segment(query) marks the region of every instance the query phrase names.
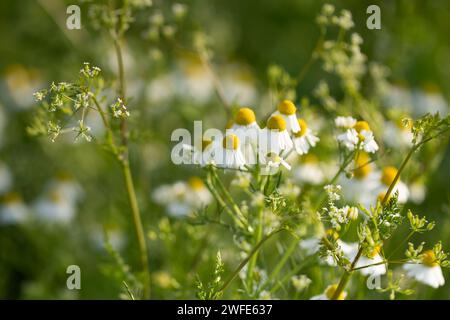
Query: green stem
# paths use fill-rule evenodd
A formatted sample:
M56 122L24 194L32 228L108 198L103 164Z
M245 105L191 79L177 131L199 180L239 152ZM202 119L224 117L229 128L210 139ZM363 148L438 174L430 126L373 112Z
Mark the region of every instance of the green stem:
M350 271L345 271L340 280L337 288L332 297L333 300L337 299L342 292L345 288L352 274L354 268L359 259L362 254L362 247L360 247L357 254L352 262ZM418 143L412 147L403 161L394 179L390 185L381 203L384 204L389 198L395 186L399 179L400 175L405 168L408 162L413 154L422 143Z
M259 243L261 241L263 233L263 215L264 211L263 208L259 208L258 215L258 220L257 222L258 224L255 237L255 244ZM253 274L254 266L255 268L257 262L258 252L256 252L250 260L247 272L248 286L249 287L251 288L253 281Z
M135 191L133 180L130 168L128 161L122 161L122 169L123 173L129 201L133 219L135 231L139 245L140 257L142 268L144 275L144 299L150 299L150 274L147 248L144 231L141 219L140 212Z
M263 244L273 236L278 233L286 229L277 229L264 237L259 241L251 251L249 254L238 266L225 282L218 292L223 292L229 285L239 273L243 267L247 264L252 257L260 248Z

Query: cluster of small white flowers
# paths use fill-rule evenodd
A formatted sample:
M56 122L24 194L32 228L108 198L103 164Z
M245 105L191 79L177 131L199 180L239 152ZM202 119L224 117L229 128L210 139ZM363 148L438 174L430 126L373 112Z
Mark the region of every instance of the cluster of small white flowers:
M191 159L191 163L203 165L211 164L223 168L246 170L250 167L259 164L263 175L270 175L276 173L281 166L289 170L292 168L285 159L294 151L300 155L308 153L311 147L315 146L320 139L314 134L304 119L297 118L296 113L297 109L291 101L285 100L278 104L277 110L269 117L265 128L261 129L257 123L253 110L246 108L239 109L234 120L234 124L226 131L225 136L221 135L212 140L204 141L201 150L190 145L184 145L184 151L188 152L183 154L184 159Z
M113 104L111 106L112 112L113 110L113 117L118 118L126 118L130 116L130 114L122 99L121 98L117 98L117 101Z

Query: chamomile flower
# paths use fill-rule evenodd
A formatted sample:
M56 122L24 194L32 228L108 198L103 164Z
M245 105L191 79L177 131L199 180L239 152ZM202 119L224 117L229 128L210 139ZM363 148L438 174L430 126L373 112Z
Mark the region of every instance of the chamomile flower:
M279 171L280 165L288 170L292 170L290 164L277 154L273 152L268 152L265 157L261 157L260 159L261 167L261 174L264 175L273 175L275 174Z
M40 77L37 71L32 69L28 69L20 65L11 65L6 68L4 79L10 95L15 103L17 107L22 109L29 108L33 103L33 93L39 90L41 84Z
M357 121L357 120L352 117L349 116L347 117L340 116L335 119L335 123L336 127L340 128L349 129L354 127Z
M246 162L240 146L240 140L236 134L226 134L223 139L221 144L215 144L211 153L211 162L217 166L222 168L226 168L246 170L245 169Z
M300 183L305 183L315 185L322 184L325 180L325 176L318 159L315 155L309 154L303 156L298 164L293 171L293 175L294 179Z
M355 203L359 203L365 207L368 208L376 203L376 199L374 199L374 190L380 187L378 172L375 172L375 165L372 163L368 154L364 152L360 152L353 163L354 168L352 172L353 173L352 177L342 176L339 180L347 200Z
M70 202L74 204L80 200L83 195L83 190L82 188L72 175L66 172L59 172L56 176L50 183L48 189L59 193L61 197Z
M362 275L367 276L371 275L376 276L385 274L387 271L386 265L381 263L385 260L381 255L381 247L377 246L370 254L366 255L361 255L356 264L355 268L365 267L360 269L358 270ZM351 261L355 260L359 247L358 243L352 243L343 248L344 255ZM365 266L370 266L369 268Z
M97 226L93 229L91 234L91 238L96 249L100 250L104 248L107 241L115 250L119 251L123 249L126 243L126 237L122 229L118 225L114 224L107 224L103 226Z
M261 130L259 140L259 144L260 160L266 158L268 154L273 153L279 155L283 152L283 153L287 154L293 147L293 143L286 128L287 128L286 122L282 116L278 115L273 115L267 120L267 124L265 128Z
M18 224L23 222L27 219L29 215L29 211L27 207L23 201L21 196L16 193L8 193L3 197L2 202L0 206L0 225L9 225Z
M237 111L234 123L231 128L234 134L236 134L241 142L240 145L241 150L244 155L247 164L256 164L257 160L256 153L257 155L257 148L260 128L256 122L256 117L252 109L248 108L242 108Z
M337 137L338 141L342 143L346 148L350 150L354 150L357 148L369 153L374 153L379 149L378 145L374 139L374 137L369 125L366 121L357 121L352 128L348 129Z
M43 222L52 223L58 223L67 224L72 221L75 216L76 210L75 205L70 201L66 197L63 193L55 189L48 192L37 201L34 206L34 211L35 209L37 219Z
M338 287L338 284L335 284L328 286L323 293L319 295L314 296L309 300L332 300L335 293ZM337 300L345 300L346 296L347 298L347 293L346 291L342 291L337 298Z
M241 65L235 65L225 71L223 78L223 86L224 94L228 101L238 101L242 104L251 104L255 103L257 96L257 91L255 87L255 81L253 76L250 71Z
M155 189L152 195L152 199L157 203L166 207L168 214L174 217L182 217L188 215L198 209L211 203L212 197L209 191L206 187L201 179L197 177L191 177L188 182L178 181L171 185L163 185Z
M406 271L408 276L417 280L417 281L435 288L445 285L445 280L443 276L442 269L436 261L435 253L431 250L429 250L424 252L421 256L421 263L416 264L412 263L403 265L403 269Z
M198 58L191 56L186 56L180 60L181 80L178 87L178 95L185 97L187 93L196 103L204 104L209 101L213 93L213 83L211 75Z
M406 148L412 146L412 141L413 135L411 131L411 125L405 126L402 121L395 121L397 122L387 121L385 125L383 132L383 137L385 144L391 147L398 148Z
M395 167L391 166L385 166L381 171L377 173L378 183L378 187L375 189L373 194L379 199L383 199L387 190L393 181L398 171ZM393 189L391 195L398 193L398 203L406 203L409 197L410 192L408 186L399 179ZM376 202L376 199L373 200Z
M438 112L444 116L449 114L450 109L448 104L444 96L440 91L438 87L433 84L426 84L422 90L415 90L413 94L413 102L414 114L417 116L421 116L427 113L433 114Z
M300 131L300 126L296 115L296 111L297 109L293 102L289 100L284 100L278 104L277 109L271 116L278 115L282 116L286 123L287 130L291 132L296 133Z
M303 119L298 119L298 122L300 129L298 132L294 133L293 141L296 152L300 155L307 154L310 148L315 146L320 139L312 133L311 129L308 126L307 122Z
M195 164L203 166L208 165L211 161L211 153L213 149L213 141L209 139L203 139L201 145L201 149L197 148L193 145L183 144L182 148L183 150L182 156L183 158L183 163L190 164Z

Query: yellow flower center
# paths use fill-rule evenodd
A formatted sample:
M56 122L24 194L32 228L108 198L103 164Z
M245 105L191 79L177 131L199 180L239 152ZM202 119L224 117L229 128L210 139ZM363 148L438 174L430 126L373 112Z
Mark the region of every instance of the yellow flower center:
M202 142L202 151L206 150L207 147L211 145L212 141L208 139L203 139Z
M17 193L13 192L10 192L4 196L3 201L5 203L18 203L22 201L22 197Z
M386 195L386 192L380 192L377 197L377 201L381 203ZM388 200L390 198L389 196Z
M54 191L50 192L49 197L52 202L57 203L61 201L62 199L61 195L59 194L57 190L52 190Z
M318 163L318 159L317 156L316 156L312 154L307 154L303 156L302 161L305 163Z
M369 124L365 121L357 121L355 125L354 124L354 128L359 134L362 130L371 131L370 128Z
M285 100L279 103L277 108L280 113L284 115L291 115L295 114L296 110L297 109L292 101L288 100Z
M230 134L225 137L224 138L222 142L223 148L231 150L237 150L239 146L239 139L236 135L232 134Z
M204 188L204 184L202 180L198 177L194 176L188 180L188 185L194 190L200 190Z
M252 109L248 108L241 108L236 115L235 122L239 125L248 125L255 122L256 120L255 114Z
M73 179L73 178L70 173L66 172L60 172L56 175L56 179L60 181L72 181Z
M334 239L335 240L339 239L339 235L335 230L331 229L327 229L326 232L326 236Z
M361 152L358 156L356 160L355 165L356 168L353 173L356 178L361 179L362 179L368 176L368 175L372 170L372 168L368 162L370 161L370 157L365 152Z
M274 115L269 118L267 122L267 128L271 130L275 130L284 131L286 128L286 122L281 115Z
M332 285L331 285L326 288L325 293L326 297L331 300L333 297L338 287L338 285L336 284ZM337 300L344 300L345 298L345 293L342 291L337 298Z
M368 258L372 259L381 252L381 245L380 247L379 245L375 247L367 256Z
M398 172L396 168L392 166L387 166L382 170L382 174L381 179L382 183L386 185L386 186L390 186L394 180L394 179Z
M308 128L308 126L305 120L301 118L302 119L298 119L298 122L301 130L296 133L294 133L294 136L297 137L301 137L305 135Z
M429 267L433 267L438 265L437 261L436 263L436 258L435 253L431 250L427 250L421 255L421 259L423 264Z

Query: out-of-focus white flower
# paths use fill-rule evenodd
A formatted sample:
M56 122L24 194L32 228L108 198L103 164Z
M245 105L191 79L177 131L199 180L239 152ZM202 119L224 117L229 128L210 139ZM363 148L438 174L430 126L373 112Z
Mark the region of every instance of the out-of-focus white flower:
M286 122L281 115L273 115L267 120L267 124L266 128L262 129L260 133L259 143L260 161L264 161L264 160L270 152L279 155L283 152L286 154L293 148L293 143L286 128ZM296 122L298 126L298 122L296 121Z
M203 65L199 58L188 56L190 57L184 57L180 62L181 80L177 88L177 96L189 97L197 103L204 104L209 101L212 96L214 88L212 75L210 73Z
M279 187L278 189L280 193L289 198L294 198L294 199L298 197L301 191L300 187L294 183L293 182L292 180L288 179L286 179Z
M126 237L122 230L117 225L113 224L109 224L103 227L98 227L93 230L92 234L92 239L94 246L98 249L103 249L105 246L107 240L109 243L114 249L119 251L123 249L126 243Z
M241 151L243 154L247 164L253 165L257 163L257 153L258 141L260 130L259 126L256 122L256 118L254 112L249 108L242 108L238 110L235 118L235 122L231 128L232 132L239 138Z
M209 191L199 177L191 177L188 182L178 181L171 185L163 185L155 189L152 195L152 200L161 205L165 206L169 215L176 217L182 217L187 215L198 209L211 203L212 197Z
M403 267L409 277L413 278L422 283L430 286L434 288L437 288L445 284L445 280L443 276L442 269L436 261L436 257L432 249L424 252L421 256L421 263L413 264L415 263L408 264L404 264Z
M338 287L338 284L335 284L328 286L323 293L319 295L314 296L309 300L332 300L333 297ZM346 291L342 291L337 298L337 300L345 300L346 296L347 298L347 293Z
M393 85L389 85L386 96L384 98L384 104L389 108L393 108L402 110L406 112L412 112L412 103L413 103L411 91L403 85L395 85L391 84Z
M294 168L293 173L294 179L300 183L306 183L316 185L323 183L325 179L325 177L319 162L316 156L310 154L306 154L301 160L299 164Z
M305 275L297 275L299 276L294 276L291 278L291 282L296 291L302 291L306 289L311 284L312 280L310 279Z
M298 119L299 127L300 125L300 130L296 133L294 133L294 136L293 141L296 152L300 155L307 154L310 148L310 147L314 147L320 139L316 136L314 135L304 119Z
M281 165L282 166L288 170L291 170L291 166L281 157L277 154L273 152L268 152L265 157L261 157L260 159L260 163L262 164L261 170L261 174L264 175L272 175L278 172L278 171Z
M27 207L23 201L21 196L16 193L9 193L3 197L2 202L0 206L0 225L9 225L18 224L23 222L27 220L29 216L29 211Z
M358 121L354 118L349 116L347 117L340 116L335 119L335 123L336 127L340 128L349 129L354 127L357 122Z
M255 86L255 82L252 75L245 67L241 66L232 67L232 68L224 72L222 79L223 88L224 94L228 101L235 102L239 102L240 105L250 105L256 103L257 93Z
M339 179L339 183L342 185L343 193L348 201L360 204L367 208L376 204L376 199L377 193L373 192L380 187L380 178L378 173L374 171L374 164L370 162L370 158L367 153L361 151L353 165L354 166L353 175L351 178L343 176Z
M211 151L211 163L212 163L219 167L224 168L238 169L245 170L246 162L240 146L241 142L237 135L233 134L226 134L221 143L213 144L213 148Z
M43 222L50 223L56 223L67 224L71 222L75 216L76 210L74 203L68 200L63 193L58 190L54 189L46 194L42 197L38 199L34 206L34 210L36 214L37 219Z
M296 115L296 111L297 109L293 102L289 100L284 100L278 104L277 109L272 115L273 116L279 115L282 116L286 123L287 130L291 132L296 133L300 131L300 126Z
M426 196L426 187L423 182L419 181L415 181L409 185L410 196L410 200L416 204L419 204L423 202Z
M377 172L376 176L377 176L379 182L378 187L374 191L373 195L377 197L373 199L375 204L377 199L382 200L386 192L393 181L398 171L395 167L391 166L385 166L381 172ZM390 195L394 195L398 191L398 203L406 203L408 200L410 194L409 189L406 184L399 179L393 189Z
M36 70L32 69L27 69L20 65L11 65L7 67L4 77L5 82L11 96L18 108L24 109L28 108L32 106L34 101L33 94L40 89L41 83L39 74Z
M80 200L83 195L83 190L79 183L74 179L72 175L66 172L59 172L53 180L49 184L48 190L52 191L56 191L59 195L69 202L74 204Z
M183 163L190 164L195 164L199 165L204 166L211 163L211 159L212 153L214 149L214 142L208 139L202 139L201 149L197 148L194 146L186 144L183 144L182 149L183 147L183 153L182 155L183 159Z
M366 121L357 121L355 125L351 128L346 130L344 133L340 134L337 138L347 149L351 150L355 150L357 148L369 153L374 153L379 149L378 145L374 139L374 137L369 125Z
M413 135L409 127L405 127L400 123L396 123L389 121L385 123L383 133L383 137L385 144L391 147L398 148L406 148L412 146L412 141Z
M380 247L376 247L368 256L361 255L356 264L354 268L362 268L358 270L362 275L367 276L371 275L374 276L384 275L387 271L386 264L381 263L386 260L380 255L381 249ZM359 247L358 243L352 243L347 246L343 248L344 255L351 261L353 261L357 254ZM372 266L365 268L360 267L365 267L370 265ZM373 265L377 263L379 265Z
M8 192L12 184L12 176L7 166L1 162L0 163L0 194L4 194L4 193Z
M147 88L145 93L148 100L152 103L164 103L168 101L174 97L175 89L174 85L175 81L174 76L170 73L166 73L168 74L163 74L157 77L151 81Z
M433 85L428 85L422 90L415 90L413 93L413 109L414 115L418 117L422 116L427 113L433 114L439 112L440 116L445 116L449 114L450 109L448 104L444 97L437 87Z

